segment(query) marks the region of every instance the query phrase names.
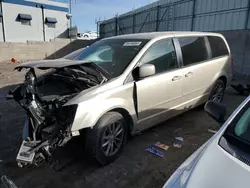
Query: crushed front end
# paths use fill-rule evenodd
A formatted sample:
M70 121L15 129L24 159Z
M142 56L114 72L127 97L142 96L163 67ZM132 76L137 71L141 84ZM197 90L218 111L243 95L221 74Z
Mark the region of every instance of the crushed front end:
M38 166L45 161L48 162L53 162L53 157L50 150L63 146L72 138L71 127L74 120L77 107L77 105L72 105L64 106L68 101L84 90L97 85L101 83L101 80L94 76L87 73L78 67L72 67L68 68L66 67L55 70L38 78L37 77L33 68L32 68L25 74L25 81L12 91L10 91L7 97L9 99L13 99L19 103L25 110L26 114L25 124L23 130L23 142L18 153L17 158L18 165L21 167L30 164Z

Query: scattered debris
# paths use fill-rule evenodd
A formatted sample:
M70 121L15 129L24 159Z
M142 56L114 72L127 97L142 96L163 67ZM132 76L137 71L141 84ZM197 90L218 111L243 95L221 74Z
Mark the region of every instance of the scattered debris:
M161 177L166 178L166 176L164 172L159 171L159 173L163 176Z
M174 131L175 132L177 132L183 128L179 128Z
M11 62L14 63L18 62L17 61L17 59L15 58L11 58Z
M169 149L169 146L165 144L163 144L159 142L158 142L155 144L153 145L155 146L166 151Z
M211 129L207 129L207 132L215 134L218 132L216 131Z
M154 130L153 133L155 136L159 136L158 135Z
M174 143L173 146L174 147L179 148L183 147L181 146L183 145Z
M183 142L184 140L184 138L182 137L175 137L176 140L181 141Z
M150 147L146 149L146 151L155 155L162 158L164 157L164 153L153 147Z

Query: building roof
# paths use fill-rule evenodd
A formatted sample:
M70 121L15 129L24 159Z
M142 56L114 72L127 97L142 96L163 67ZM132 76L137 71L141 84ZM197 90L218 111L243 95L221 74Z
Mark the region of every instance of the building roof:
M19 5L26 6L35 7L39 7L43 6L44 9L54 10L58 11L67 12L69 11L69 5L66 3L57 2L49 0L28 0L30 1L22 0L5 0L2 2L6 3Z
M186 36L199 35L203 36L203 35L220 36L222 35L216 33L202 32L184 32L178 31L180 32L156 32L142 33L130 34L124 35L120 35L108 38L105 39L109 39L142 39L146 39L150 40L156 38L172 36ZM103 40L105 40L104 38Z

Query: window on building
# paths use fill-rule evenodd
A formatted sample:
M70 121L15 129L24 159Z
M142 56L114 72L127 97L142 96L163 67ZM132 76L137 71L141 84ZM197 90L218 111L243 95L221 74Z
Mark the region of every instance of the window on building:
M207 60L209 59L208 51L206 46L205 43L205 38L203 37L182 37L184 38L179 38L179 40L182 52L183 58L183 62L184 66L188 66L192 64Z
M27 25L31 26L31 22L32 21L22 20L20 21L22 25Z
M176 58L176 54L172 39L168 39L166 40L162 40L155 43L147 50L145 54L140 61L140 64L151 64L155 65L156 73L161 73L170 70L178 68L177 60Z
M21 22L22 25L31 25L32 16L28 14L18 14L17 21Z
M46 25L50 28L55 28L56 27L57 19L56 18L46 17L45 21Z
M211 36L208 37L208 38L211 48L212 53L212 57L214 58L222 56L227 55L229 54L228 49L223 39L219 37Z
M47 23L47 27L50 28L55 28L57 26L55 24L51 23Z

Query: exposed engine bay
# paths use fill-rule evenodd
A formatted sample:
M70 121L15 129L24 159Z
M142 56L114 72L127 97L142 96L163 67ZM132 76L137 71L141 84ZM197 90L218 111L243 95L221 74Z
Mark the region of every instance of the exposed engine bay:
M74 120L75 114L77 109L77 105L65 105L68 101L76 96L82 91L101 84L108 80L101 71L95 68L90 62L85 65L78 65L56 68L45 74L37 77L34 68L30 68L28 72L26 73L24 83L20 84L17 88L9 92L7 99L13 99L23 107L27 116L24 127L23 136L23 143L18 153L17 160L20 167L28 164L33 164L38 165L45 161L49 162L52 158L50 150L59 147L64 146L72 137L70 130L72 124ZM17 70L21 71L24 67L22 67Z

